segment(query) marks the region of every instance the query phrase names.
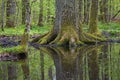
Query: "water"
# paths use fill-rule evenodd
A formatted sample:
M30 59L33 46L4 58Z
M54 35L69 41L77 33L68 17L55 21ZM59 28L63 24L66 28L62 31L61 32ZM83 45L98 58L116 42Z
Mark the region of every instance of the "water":
M22 59L22 58L19 60L8 60L6 61L5 59L0 61L0 80L120 80L120 73L119 75L120 69L120 44L116 43L107 43L103 45L98 45L84 46L77 48L71 48L55 47L57 48L49 47L41 47L37 48L31 47L30 46L28 56Z

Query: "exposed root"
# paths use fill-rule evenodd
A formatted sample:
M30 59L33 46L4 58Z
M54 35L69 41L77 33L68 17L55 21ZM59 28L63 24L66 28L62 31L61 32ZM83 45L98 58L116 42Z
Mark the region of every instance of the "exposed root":
M80 37L80 41L84 42L84 43L88 42L86 43L93 42L93 43L96 42L105 41L106 39L102 37L91 35L93 34L87 33L85 33L85 32L81 34Z
M77 31L73 28L75 27L69 26L65 26L64 28L63 26L61 30L58 34L54 35L52 30L51 32L50 32L40 37L39 37L35 40L33 40L38 42L36 43L43 44L51 44L60 45L75 46L80 44L89 43L93 43L107 40L105 38L93 35L93 34L82 32L78 35Z
M32 40L33 44L34 42L38 42L40 39L49 34L49 32L43 35L38 36L38 37Z

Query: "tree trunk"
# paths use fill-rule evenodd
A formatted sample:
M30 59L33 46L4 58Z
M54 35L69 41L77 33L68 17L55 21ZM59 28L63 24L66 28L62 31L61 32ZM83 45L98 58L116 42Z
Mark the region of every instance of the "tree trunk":
M16 7L15 0L7 0L6 14L6 27L15 27L15 23L14 18L15 20Z
M47 7L48 5L47 10L47 22L49 25L50 19L50 0L47 1Z
M83 4L83 0L79 0L79 16L81 23L82 21L82 12L83 8L82 10L83 6L82 8Z
M88 24L89 23L89 19L90 7L90 1L92 0L84 0L84 23Z
M89 32L92 34L96 34L94 35L99 34L98 25L97 26L98 18L98 0L92 0L91 10L90 15L90 19L89 28Z
M3 32L4 30L4 18L5 6L5 2L6 1L2 0L1 9L2 14L1 12L2 15L0 16L2 17L1 22L2 23L1 28Z
M39 27L43 26L43 0L40 0L40 5L39 9L40 9L39 13L39 17L38 26L41 26Z
M25 24L26 18L26 4L27 0L22 0L22 24Z
M108 0L101 0L100 5L100 19L103 23L107 23L108 21Z
M55 24L52 30L52 31L47 34L46 34L41 37L35 39L34 38L33 43L34 41L39 43L42 44L50 44L65 45L73 46L79 44L83 44L83 42L94 42L99 39L99 40L103 40L87 33L83 32L82 27L82 26L79 20L78 9L79 9L78 6L78 0L56 0L56 13ZM80 34L80 38L79 36Z
M27 52L28 42L30 34L30 30L31 20L31 10L29 0L26 0L26 10L25 8L26 13L26 17L25 22L26 20L25 24L26 24L25 28L24 33L21 40L21 46L23 47L23 51Z

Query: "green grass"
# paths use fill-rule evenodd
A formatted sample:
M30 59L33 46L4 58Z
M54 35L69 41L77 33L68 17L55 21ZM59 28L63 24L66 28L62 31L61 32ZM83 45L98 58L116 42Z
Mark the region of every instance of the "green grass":
M116 23L102 24L104 23L99 22L98 25L100 29L100 30L104 30L110 32L117 32L115 33L120 32L120 24Z
M24 32L25 27L26 26L22 25L14 28L5 28L5 29L4 33L1 29L0 32L0 36L4 35L7 36L16 36L14 35L19 36L21 36ZM43 34L47 32L51 29L51 26L45 26L41 27L37 26L32 26L30 31L30 35L41 34Z

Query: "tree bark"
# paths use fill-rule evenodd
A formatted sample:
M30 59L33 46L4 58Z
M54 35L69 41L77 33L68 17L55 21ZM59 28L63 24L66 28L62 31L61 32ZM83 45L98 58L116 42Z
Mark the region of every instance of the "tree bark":
M40 0L40 5L39 9L40 9L39 13L39 17L38 26L41 26L39 27L43 26L43 0Z
M87 24L89 23L89 19L90 9L90 4L91 0L84 0L84 23Z
M108 23L108 0L101 0L100 5L100 20L104 23Z
M47 10L47 22L49 25L50 19L50 0L47 1L47 7L48 5Z
M98 0L92 0L92 2L90 14L90 19L89 28L89 32L92 34L99 34L98 25L97 26L98 18Z
M83 44L83 42L95 42L97 40L103 40L99 38L84 32L83 33L82 26L79 20L78 9L79 9L78 6L78 0L56 0L56 13L55 24L52 30L52 31L47 34L46 34L41 37L35 39L34 38L33 43L34 41L41 44L50 44L65 45L74 46L78 44Z
M31 11L30 4L29 0L26 0L26 10L25 8L26 13L26 17L25 21L26 19L25 26L26 24L25 28L24 33L21 40L21 46L23 47L23 51L27 52L28 42L30 34L30 30L31 22Z
M27 0L22 0L22 24L25 24L26 18L26 6Z
M15 27L15 23L14 18L15 20L16 7L15 0L7 0L6 14L6 27Z
M2 0L1 9L2 14L1 12L2 15L0 16L2 17L1 22L2 23L1 28L3 32L4 30L4 18L5 6L5 2L6 1Z
M83 6L82 8L83 4L83 0L79 0L79 16L81 23L82 21L82 12L83 8L82 10Z

